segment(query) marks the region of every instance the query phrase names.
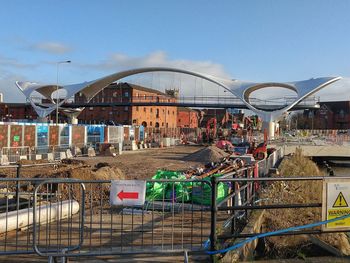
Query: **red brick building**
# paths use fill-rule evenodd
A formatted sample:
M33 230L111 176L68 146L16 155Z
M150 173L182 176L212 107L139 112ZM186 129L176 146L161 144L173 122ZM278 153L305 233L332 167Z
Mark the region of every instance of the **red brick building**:
M37 119L37 115L31 104L27 103L0 103L0 121L22 120L30 120Z
M111 107L86 107L78 117L79 121L87 123L98 123L112 121L115 123L127 125L142 125L146 127L156 127L165 128L163 127L175 128L177 124L177 107L173 106L115 106ZM113 83L96 95L90 102L102 103L125 102L176 102L176 98L159 91L128 83ZM81 93L75 94L75 102L79 103L87 101L86 100L85 96Z
M350 129L350 101L334 101L330 102L320 102L320 108L315 111L304 111L304 115L305 119L300 121L300 122L304 121L303 128L312 129Z
M191 128L198 128L198 111L194 110L190 108L184 107L178 107L177 123L177 127L181 127L182 128L186 127Z

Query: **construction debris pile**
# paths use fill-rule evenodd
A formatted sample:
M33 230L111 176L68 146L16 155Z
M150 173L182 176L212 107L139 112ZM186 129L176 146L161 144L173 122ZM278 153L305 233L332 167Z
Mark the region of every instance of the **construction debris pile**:
M183 172L177 171L172 171L158 170L156 174L152 177L152 180L158 180L167 179L176 180L176 182L148 182L146 188L146 197L148 201L160 200L176 202L189 202L204 205L211 205L211 185L205 182L208 182L212 176L219 177L232 172L237 171L245 165L244 160L234 157L230 157L230 155L214 146L210 146L200 150L186 157L187 160L192 161L208 161L205 165L189 169ZM232 191L231 184L219 182L217 190L217 201L220 202L222 200Z

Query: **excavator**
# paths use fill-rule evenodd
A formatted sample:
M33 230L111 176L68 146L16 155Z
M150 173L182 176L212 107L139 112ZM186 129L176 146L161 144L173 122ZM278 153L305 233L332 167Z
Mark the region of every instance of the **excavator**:
M247 153L252 154L255 159L257 160L261 160L267 158L268 154L267 147L267 132L265 128L264 133L264 141L261 143L257 145L256 146L256 142L254 139L250 146L247 152Z

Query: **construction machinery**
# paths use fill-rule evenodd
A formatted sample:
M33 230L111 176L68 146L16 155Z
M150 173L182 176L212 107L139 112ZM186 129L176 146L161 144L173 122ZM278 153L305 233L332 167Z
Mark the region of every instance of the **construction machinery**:
M207 121L206 128L206 137L207 135L208 142L212 142L216 137L217 127L217 122L216 118L211 118Z
M248 153L252 154L255 159L257 160L261 160L267 158L268 155L267 150L267 132L265 128L264 133L264 141L261 143L257 145L256 144L256 140L253 140L248 150Z

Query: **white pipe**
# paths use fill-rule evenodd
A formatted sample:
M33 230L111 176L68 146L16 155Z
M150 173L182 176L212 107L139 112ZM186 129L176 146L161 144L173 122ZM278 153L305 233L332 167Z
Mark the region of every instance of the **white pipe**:
M74 200L65 200L65 201L38 206L36 209L36 222L42 224L48 223L52 221L58 220L70 217L75 214L79 211L79 203ZM33 208L23 209L0 214L0 233L3 233L25 227L33 224L33 217L34 213Z

